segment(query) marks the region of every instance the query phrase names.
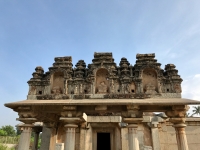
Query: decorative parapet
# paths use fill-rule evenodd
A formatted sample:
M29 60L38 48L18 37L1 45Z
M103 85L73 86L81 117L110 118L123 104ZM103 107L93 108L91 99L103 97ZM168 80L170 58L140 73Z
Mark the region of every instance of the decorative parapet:
M75 66L75 68L72 68L72 56L60 57L56 57L52 67L49 67L49 71L45 73L41 66L36 67L32 78L28 81L29 87L28 99L40 100L65 99L87 99L94 98L127 99L135 99L158 98L181 98L181 84L182 80L178 74L178 70L176 69L174 64L168 64L165 66L165 70L161 69L161 64L156 61L154 53L150 54L136 54L136 63L132 66L127 59L123 57L120 62L118 67L116 64L113 57L112 53L94 53L94 58L92 61L92 63L87 66L84 60L79 60Z

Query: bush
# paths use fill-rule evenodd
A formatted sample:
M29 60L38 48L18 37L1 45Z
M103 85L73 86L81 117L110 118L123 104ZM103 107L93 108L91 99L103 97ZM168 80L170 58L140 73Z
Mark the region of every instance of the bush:
M9 150L7 149L8 147L2 144L0 144L0 150Z

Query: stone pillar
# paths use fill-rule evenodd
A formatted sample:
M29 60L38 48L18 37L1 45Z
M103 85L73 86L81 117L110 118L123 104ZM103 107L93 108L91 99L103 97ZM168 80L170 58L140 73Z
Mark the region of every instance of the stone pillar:
M130 124L126 127L128 127L128 131L129 145L129 150L139 150L139 143L137 133L137 129L138 125L136 124Z
M153 146L153 150L161 150L160 141L159 133L158 126L159 123L157 122L152 122L150 128L151 126L151 133Z
M20 136L20 138L18 146L18 150L28 150L30 146L31 133L32 131L33 123L36 122L37 119L35 118L22 118L28 115L27 114L29 113L25 112L28 113L26 114L23 112L19 112L19 114L20 118L15 119L19 121L26 123L20 126L18 126L22 132ZM26 108L19 108L22 109L28 109ZM30 116L32 115L30 114L29 114Z
M82 125L81 123L80 130L80 142L79 149L81 150L85 150L85 144L86 146L85 139L86 129L86 125L84 122Z
M55 146L55 144L56 140L55 142L54 131L55 131L54 124L56 123L52 122L47 122L49 123L44 123L42 133L41 141L41 145L40 150L54 150Z
M116 127L115 127L115 134L114 141L118 141L117 142L113 144L115 144L115 149L117 150L121 150L121 141L120 143L121 139L120 134L120 128Z
M92 150L92 128L90 124L85 122L81 124L80 131L80 142L79 149L82 150Z
M66 131L66 136L64 146L64 150L75 150L75 138L76 128L79 126L75 124L67 124L64 126Z
M178 146L178 150L189 150L188 148L187 137L186 139L185 129L186 125L185 124L185 118L172 118L171 120L170 118L170 123L171 121L174 125L172 126L175 128L177 141Z
M20 125L22 132L20 136L20 138L18 146L18 150L28 150L30 145L31 134L33 125L31 124L25 124L21 126Z
M92 133L92 128L90 124L88 124L87 127L85 135L85 150L92 150L93 145L92 144L92 138L93 140Z
M33 130L34 134L34 143L32 147L32 150L38 150L38 143L40 131L36 129Z
M129 150L129 143L128 132L128 128L124 128L126 127L122 128L121 129L121 142L122 150Z
M63 121L65 125L64 125L66 133L65 141L64 146L64 150L75 150L75 141L76 129L78 126L77 124L81 122L83 122L81 118L75 117L60 117L60 120ZM64 114L65 113L61 114L64 115Z
M128 131L128 137L129 145L128 143L129 147L129 150L139 150L139 144L137 132L138 124L144 119L142 118L123 118L123 121L126 123L128 123L128 127L127 125Z

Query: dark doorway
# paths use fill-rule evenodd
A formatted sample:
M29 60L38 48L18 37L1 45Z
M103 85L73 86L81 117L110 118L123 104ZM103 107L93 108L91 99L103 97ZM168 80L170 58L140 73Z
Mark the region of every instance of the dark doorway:
M110 133L97 133L97 150L111 150L110 137Z

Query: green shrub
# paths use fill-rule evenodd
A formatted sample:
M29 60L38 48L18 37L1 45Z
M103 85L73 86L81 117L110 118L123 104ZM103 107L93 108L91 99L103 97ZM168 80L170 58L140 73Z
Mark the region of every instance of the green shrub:
M8 147L7 146L0 143L0 150L9 150L7 149Z

